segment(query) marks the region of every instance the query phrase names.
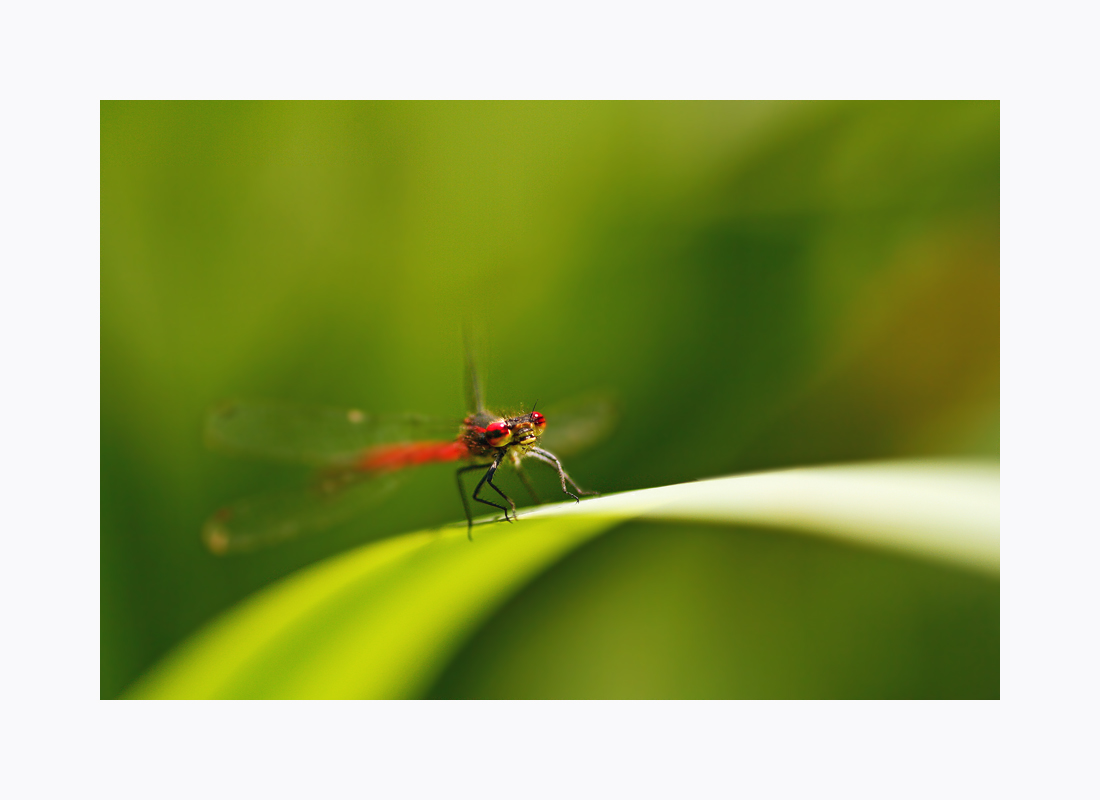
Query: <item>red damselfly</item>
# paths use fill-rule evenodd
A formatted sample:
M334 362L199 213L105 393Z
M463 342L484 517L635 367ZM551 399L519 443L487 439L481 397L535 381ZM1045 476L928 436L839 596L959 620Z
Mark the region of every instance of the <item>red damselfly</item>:
M304 489L246 498L221 509L208 520L203 530L204 543L216 554L247 551L332 526L385 497L396 488L403 472L422 465L463 462L455 474L470 534L474 519L462 476L480 470L482 474L470 496L474 501L503 511L507 522L516 519L516 503L492 480L501 466L510 463L536 502L538 497L523 467L526 460L540 461L556 471L563 493L576 501L586 494L563 468L559 455L577 451L598 441L611 429L612 405L606 397L594 396L561 405L556 412L531 411L508 414L489 412L484 405L475 369L467 362L467 404L470 412L463 420L440 420L414 414L374 415L360 410L296 405L277 401L228 401L211 410L206 423L206 441L210 447L230 454L303 464L317 469L314 480ZM485 498L486 489L496 493Z

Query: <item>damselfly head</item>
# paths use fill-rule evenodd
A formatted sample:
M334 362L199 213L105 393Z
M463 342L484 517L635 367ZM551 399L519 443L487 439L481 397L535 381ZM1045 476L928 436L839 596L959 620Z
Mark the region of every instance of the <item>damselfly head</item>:
M484 412L468 416L464 421L467 430L466 437L468 444L476 450L477 447L506 448L517 446L525 452L536 445L546 426L546 420L543 414L534 411L510 417L500 417Z
M540 412L531 412L508 420L512 436L512 443L525 449L535 445L547 425L545 418Z

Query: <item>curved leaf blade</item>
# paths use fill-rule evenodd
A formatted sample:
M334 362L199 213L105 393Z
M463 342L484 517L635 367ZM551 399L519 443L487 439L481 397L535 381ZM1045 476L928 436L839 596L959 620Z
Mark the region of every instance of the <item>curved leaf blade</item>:
M999 471L996 465L959 462L898 462L806 468L709 480L626 493L524 512L519 525L476 525L474 545L467 542L465 526L415 533L367 545L298 572L258 593L194 636L134 686L128 696L150 698L395 698L420 696L476 628L521 586L569 552L626 519L643 517L764 525L819 534L996 572L999 564Z
M999 572L999 464L981 461L951 460L918 460L809 467L717 478L586 500L582 508L569 503L532 509L527 516L607 513L626 518L649 518L768 526L823 535L854 543L898 551L994 573Z

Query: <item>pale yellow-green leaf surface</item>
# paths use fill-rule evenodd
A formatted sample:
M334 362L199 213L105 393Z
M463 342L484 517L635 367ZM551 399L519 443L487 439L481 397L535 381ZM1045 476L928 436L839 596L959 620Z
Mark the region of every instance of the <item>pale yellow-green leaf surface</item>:
M914 460L800 468L712 479L609 496L583 505L568 504L531 510L526 516L601 513L631 518L638 517L705 522L758 525L796 530L946 561L994 573L999 571L999 466L997 462L958 460Z
M471 634L516 591L563 556L626 519L642 518L692 520L714 524L750 524L825 536L996 573L999 565L999 469L996 463L914 461L815 467L722 478L593 498L584 502L525 510L518 523L477 525L473 544L467 541L465 525L411 534L372 543L304 569L257 593L186 641L133 686L128 696L138 698L397 698L421 696Z

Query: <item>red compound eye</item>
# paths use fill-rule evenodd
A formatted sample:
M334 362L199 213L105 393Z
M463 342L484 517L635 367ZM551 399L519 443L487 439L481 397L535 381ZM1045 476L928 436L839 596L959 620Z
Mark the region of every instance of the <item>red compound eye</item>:
M541 430L541 429L545 428L546 422L544 415L539 412L531 412L530 417L530 421Z
M504 421L498 421L489 424L485 430L485 438L490 445L500 447L507 443L512 438L512 432L510 427Z

